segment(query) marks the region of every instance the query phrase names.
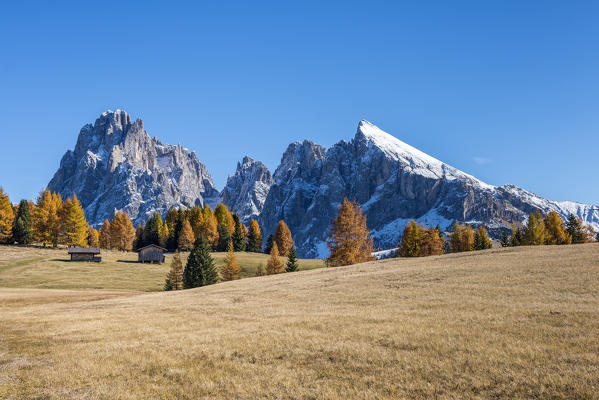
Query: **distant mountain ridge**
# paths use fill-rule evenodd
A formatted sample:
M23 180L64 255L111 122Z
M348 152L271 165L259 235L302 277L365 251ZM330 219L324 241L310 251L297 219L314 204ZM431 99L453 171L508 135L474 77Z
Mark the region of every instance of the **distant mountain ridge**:
M559 202L548 200L513 185L493 186L436 159L386 133L368 121L360 121L354 138L349 142L343 140L327 149L310 141L296 142L289 145L273 175L263 163L245 156L221 192L217 190L207 169L192 152L179 146L168 145L149 137L140 119L133 123L126 112L119 110L104 112L93 124L82 127L75 149L66 153L48 188L67 196L77 192L90 223L98 224L118 211L127 211L136 224L144 222L155 212L165 213L170 208L209 204L213 207L219 201L224 203L246 223L253 217L259 220L264 236L273 233L279 220L284 219L292 231L299 255L303 257L325 256L328 227L344 197L358 201L366 214L378 248L395 247L406 224L412 219L446 229L455 221L486 226L492 236L497 238L515 222L524 222L530 212L538 210L544 213L554 210L565 218L571 212L599 231L599 207L567 201Z

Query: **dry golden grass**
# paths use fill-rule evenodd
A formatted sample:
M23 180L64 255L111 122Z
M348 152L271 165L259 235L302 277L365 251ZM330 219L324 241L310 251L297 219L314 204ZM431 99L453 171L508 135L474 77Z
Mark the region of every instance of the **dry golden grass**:
M235 281L187 291L155 293L13 289L0 289L0 398L79 399L229 399L282 398L305 399L493 398L584 399L599 398L599 244L510 248L416 259L397 259L332 269L323 269Z

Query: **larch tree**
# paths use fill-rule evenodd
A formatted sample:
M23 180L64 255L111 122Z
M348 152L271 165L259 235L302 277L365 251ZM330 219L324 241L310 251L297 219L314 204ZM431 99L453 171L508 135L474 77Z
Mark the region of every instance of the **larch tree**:
M332 266L338 266L349 265L368 261L376 259L372 256L373 248L373 240L372 235L367 226L366 216L362 212L361 207L355 202L344 199L335 218L332 223L327 243L330 255L327 260L327 265Z
M88 229L88 243L89 247L96 248L100 247L99 246L99 234L98 230L94 229L93 227L89 226Z
M453 230L450 236L450 250L452 253L470 251L474 251L474 231L470 225L466 225L462 226L455 222L453 228Z
M110 235L111 247L123 251L129 251L133 249L133 245L136 235L135 230L131 221L126 213L117 212L110 225Z
M217 220L217 224L226 227L229 233L229 235L233 234L235 227L233 218L231 213L225 205L221 203L218 203L215 210L215 215Z
M99 244L100 248L107 249L111 249L112 247L111 234L111 225L107 218L105 219L99 231Z
M545 231L545 244L552 245L559 245L570 244L572 239L568 234L563 220L559 214L555 211L551 211L546 215L544 219Z
M295 248L293 245L289 251L287 262L285 270L287 272L294 272L298 271L299 267Z
M46 189L39 195L37 203L33 213L32 214L32 223L33 239L38 242L44 245L54 245L58 244L58 238L60 230L60 215L62 204L60 197L52 194L49 190Z
M202 211L202 222L197 236L203 235L210 246L215 247L217 246L219 236L218 229L218 222L216 217L209 206L210 205L206 205Z
M262 249L262 238L258 222L254 219L250 220L248 236L247 251L259 253Z
M490 239L489 238L486 230L484 226L480 226L480 227L476 229L474 239L474 249L477 250L483 250L492 248L492 244Z
M18 243L23 245L27 245L32 243L32 229L31 214L30 205L29 201L25 200L21 200L16 210L14 222L12 232L14 241Z
M230 240L227 253L224 259L224 265L222 269L221 276L224 281L236 280L240 278L241 269L237 261L237 258L235 254L233 243Z
M444 253L444 240L440 233L440 229L433 227L425 228L424 226L420 226L419 232L420 242L420 250L419 255L422 256L440 255Z
M543 245L545 242L545 228L543 220L543 217L539 211L531 213L528 218L527 224L524 230L523 240L523 244L528 245Z
M583 228L583 243L591 243L595 241L595 238L596 234L593 228L589 225L584 225Z
M271 250L269 260L268 258L266 269L266 273L269 275L282 273L285 271L284 268L283 263L280 258L277 244L274 242Z
M169 273L167 275L165 282L164 289L165 291L178 290L182 290L184 287L184 282L183 275L184 277L183 269L183 265L179 254L177 252L173 257L170 267Z
M204 286L216 283L218 282L218 274L212 257L210 253L210 249L206 241L202 235L196 241L187 261L184 272L184 288L191 288Z
M15 217L13 207L8 195L4 191L2 187L0 187L0 243L11 243L13 238L13 226Z
M418 225L415 220L411 220L404 229L401 239L401 241L398 252L398 255L402 257L417 257L421 255L420 246L421 246L420 229Z
M64 239L64 243L68 246L84 247L88 247L89 226L85 218L85 215L82 207L76 195L73 195L73 197L66 200L63 209L63 216L61 226L61 235Z
M185 220L182 228L179 234L178 247L180 251L188 251L192 249L194 244L194 234L190 222L187 220Z
M294 244L291 232L288 227L286 223L281 219L278 223L274 236L274 240L277 244L280 255L287 256L290 249Z
M522 232L520 228L520 227L513 223L512 228L512 233L510 239L510 245L513 246L518 246L522 245Z

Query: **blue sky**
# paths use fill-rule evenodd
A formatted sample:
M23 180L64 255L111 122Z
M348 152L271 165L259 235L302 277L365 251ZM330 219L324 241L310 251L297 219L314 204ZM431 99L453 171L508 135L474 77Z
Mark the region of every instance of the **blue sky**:
M598 156L599 128L599 1L489 1L349 2L175 2L102 2L87 2L12 2L0 8L0 183L14 200L35 197L51 178L65 150L73 148L80 128L107 109L125 108L134 118L142 118L150 136L195 150L212 175L219 190L244 154L264 161L273 171L290 141L309 139L326 146L353 137L359 119L366 119L409 144L491 184L513 183L552 199L599 203Z

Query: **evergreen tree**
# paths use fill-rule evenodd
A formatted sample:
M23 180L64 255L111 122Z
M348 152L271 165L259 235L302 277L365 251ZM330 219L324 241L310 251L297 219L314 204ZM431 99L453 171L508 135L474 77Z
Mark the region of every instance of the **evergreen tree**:
M18 243L23 245L27 245L32 243L32 227L29 202L26 200L21 200L18 206L14 221L12 232L14 241Z
M15 217L13 208L8 195L4 191L2 187L0 187L0 243L11 243L13 239L13 226Z
M175 290L179 290L183 289L183 265L180 256L177 252L173 257L173 259L171 263L169 272L165 281L164 290L166 291Z
M233 218L235 227L233 234L231 237L234 248L234 251L238 252L241 251L245 251L246 244L245 243L245 238L243 233L242 226L241 222L239 218L236 214L233 214Z
M193 288L213 284L218 282L218 274L212 257L210 254L210 249L206 241L202 235L196 241L192 250L188 258L184 273L184 288Z
M288 227L286 223L282 220L280 220L277 226L274 236L274 240L277 244L281 256L287 256L290 249L294 245L291 232Z
M270 254L267 264L266 269L266 273L269 275L283 273L284 271L283 263L279 257L278 247L276 242L274 242Z
M110 249L112 248L111 241L111 229L110 222L106 218L100 229L99 234L99 242L100 248L106 249Z
M581 219L572 214L570 214L567 221L566 226L566 231L571 238L571 243L573 244L584 243L584 233L582 227L582 223Z
M328 249L330 254L327 260L327 265L332 266L340 266L354 264L374 260L372 255L373 249L373 238L367 226L366 216L362 212L361 207L355 202L345 199L340 207L337 215L332 224L327 242ZM275 242L278 247L280 242L288 245L289 249L294 246L291 237L291 233L284 234L286 226L282 220L275 235Z
M161 244L161 234L163 230L163 223L160 214L156 213L147 221L144 228L143 243L142 247L152 244L160 246Z
M520 246L522 243L522 235L521 230L517 225L513 224L512 227L512 234L510 239L511 245L512 246Z
M430 227L428 229L423 226L422 225L419 229L420 247L419 256L423 256L440 255L444 253L444 238L440 234L440 230L437 226L436 228Z
M133 250L136 250L142 247L143 241L144 228L143 227L141 223L140 223L135 233L135 237L134 241L132 245Z
M229 243L231 239L229 232L226 226L222 225L219 224L217 229L218 231L219 236L218 243L216 249L216 251L222 252L227 251Z
M89 233L88 224L85 218L84 212L76 195L75 195L64 203L62 223L61 224L61 235L64 239L64 243L68 246L84 247L88 247L88 237Z
M503 233L501 241L501 246L504 247L509 247L510 245L510 241L508 236L505 231Z
M93 227L89 226L88 229L88 243L89 247L95 248L99 247L99 234L98 230L94 229Z
M287 263L285 271L288 272L294 272L298 271L299 267L296 255L295 247L293 245L289 251Z
M182 228L179 235L178 247L180 251L190 251L194 244L194 234L189 221L185 220Z
M264 250L264 254L270 254L274 242L274 238L272 234L268 236Z
M411 220L404 229L401 240L398 253L402 257L416 257L420 255L420 230L418 225L415 220Z
M258 222L254 219L251 219L249 227L248 238L247 251L259 253L262 249L262 238Z
M564 222L559 214L555 211L551 211L546 215L544 219L545 233L545 244L552 245L557 245L570 244L572 239L571 238L566 231L566 228Z
M223 269L221 274L222 280L226 281L235 280L239 279L241 271L241 269L237 261L233 244L230 240L228 247L227 255L225 256Z
M459 252L470 251L474 250L474 231L470 225L460 226L456 221L453 226L453 230L450 236L450 250L452 253Z
M486 229L482 226L481 226L475 231L474 242L474 250L483 250L492 248L492 244L487 234Z
M538 211L530 214L524 231L523 240L523 244L528 245L543 245L545 242L545 228L542 215Z

